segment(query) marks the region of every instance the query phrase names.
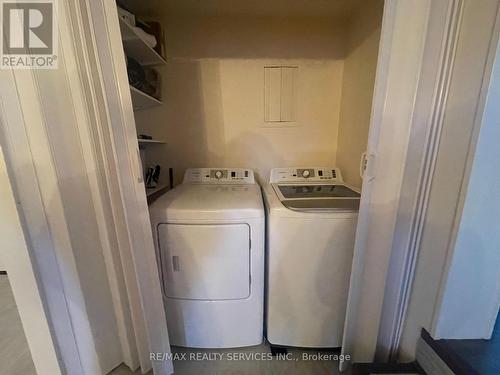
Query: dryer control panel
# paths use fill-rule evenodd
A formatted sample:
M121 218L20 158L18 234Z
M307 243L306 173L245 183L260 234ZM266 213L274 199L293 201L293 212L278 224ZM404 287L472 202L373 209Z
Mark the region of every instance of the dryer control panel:
M341 174L340 169L333 167L304 167L300 168L275 168L271 170L270 183L305 183L303 182L312 183L342 183L343 181Z
M241 168L191 168L186 170L184 177L183 183L200 184L255 184L255 182L253 170Z

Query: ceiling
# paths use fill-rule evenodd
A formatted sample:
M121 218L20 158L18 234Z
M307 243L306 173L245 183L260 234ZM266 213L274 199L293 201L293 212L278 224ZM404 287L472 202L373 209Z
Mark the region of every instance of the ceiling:
M225 16L243 16L282 17L325 17L339 19L346 19L351 17L361 5L364 0L117 0L122 4L137 15L150 16L158 15L162 16L166 15L170 16L174 15L193 16L214 16L218 15Z

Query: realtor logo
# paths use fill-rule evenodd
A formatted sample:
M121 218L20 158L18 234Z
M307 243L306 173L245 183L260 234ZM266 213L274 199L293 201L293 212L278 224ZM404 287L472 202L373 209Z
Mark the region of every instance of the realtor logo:
M57 41L55 15L55 0L33 0L29 1L15 0L0 0L1 8L2 31L0 64L2 68L29 69L53 69L57 68Z

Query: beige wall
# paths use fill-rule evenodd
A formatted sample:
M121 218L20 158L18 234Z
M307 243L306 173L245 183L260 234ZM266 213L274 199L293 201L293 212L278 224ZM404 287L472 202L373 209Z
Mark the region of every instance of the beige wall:
M167 146L156 146L148 152L149 160L159 160L162 166L174 168L175 183L180 181L185 168L205 166L248 167L256 169L260 177L266 180L272 167L311 165L340 165L351 184L360 185L356 178L360 155L366 144L381 17L382 1L378 1L356 17L353 25L330 17L284 18L264 16L233 17L199 16L177 16L165 19L168 64L162 68L164 105L136 113L138 131L148 133L167 142ZM264 67L270 65L298 65L297 96L297 122L290 126L264 123ZM339 134L340 118L344 124ZM166 181L167 175L164 171L162 180Z
M168 63L162 70L164 106L136 113L136 118L139 130L148 132L168 142L165 147L159 146L148 154L164 160L162 164L173 167L176 183L180 180L185 167L206 166L254 167L263 178L267 178L269 169L273 167L300 165L335 165L345 37L345 27L339 23L321 19L285 21L273 18L238 19L225 17L221 18L174 19L166 21ZM297 122L288 127L264 122L264 68L268 65L298 65L297 96Z
M354 18L349 28L347 53L344 63L344 70L337 154L337 165L342 169L344 180L357 187L361 187L361 180L359 174L360 155L366 150L375 76L383 8L383 0L372 0L366 4Z

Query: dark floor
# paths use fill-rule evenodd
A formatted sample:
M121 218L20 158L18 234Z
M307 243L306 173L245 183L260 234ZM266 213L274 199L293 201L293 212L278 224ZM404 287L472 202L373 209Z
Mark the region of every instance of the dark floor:
M489 375L500 375L500 318L497 318L497 320L491 340L439 340L444 342L448 350L455 355L475 373L472 374Z

